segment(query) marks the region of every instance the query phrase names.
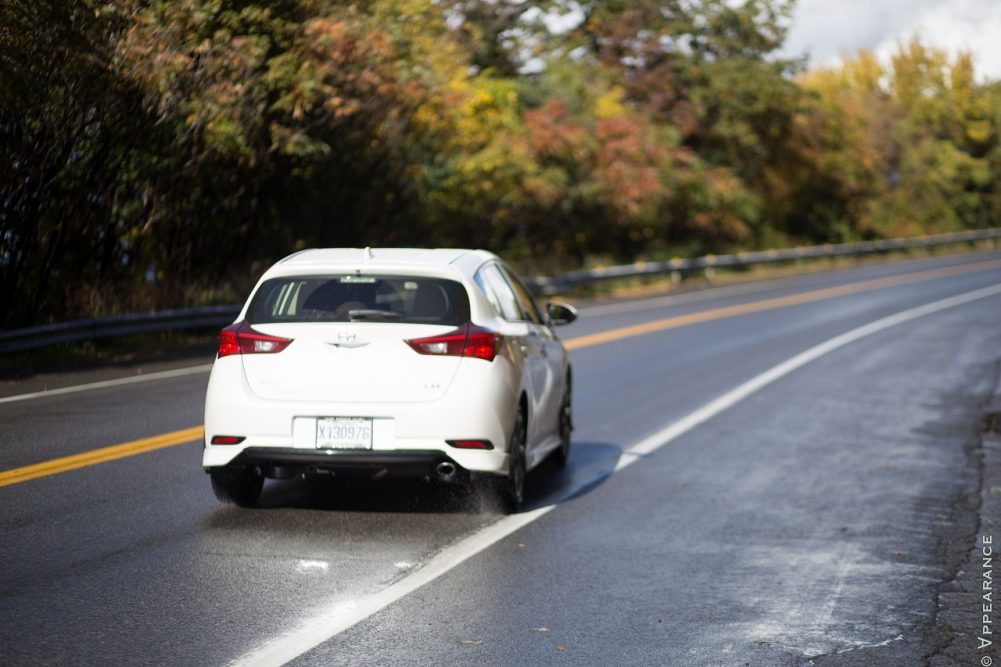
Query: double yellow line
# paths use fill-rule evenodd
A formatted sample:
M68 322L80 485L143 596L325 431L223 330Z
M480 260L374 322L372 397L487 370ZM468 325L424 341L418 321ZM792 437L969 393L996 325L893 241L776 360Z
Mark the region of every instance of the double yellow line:
M202 425L156 436L128 442L55 459L31 465L0 472L0 487L15 484L37 478L56 474L101 463L136 455L158 449L174 446L201 439L205 433Z
M886 278L874 279L780 297L765 299L749 303L712 309L609 330L570 339L564 342L567 349L576 350L643 335L695 324L787 307L922 281L974 272L1001 268L1001 261L996 260L916 272ZM147 452L200 440L204 437L204 426L198 426L147 438L123 443L86 452L0 472L0 487L140 454Z

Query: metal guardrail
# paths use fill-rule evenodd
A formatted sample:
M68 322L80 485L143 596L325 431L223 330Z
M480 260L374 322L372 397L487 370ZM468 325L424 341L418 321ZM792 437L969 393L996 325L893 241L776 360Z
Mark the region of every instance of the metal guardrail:
M786 262L802 259L862 255L911 248L924 248L996 239L1001 239L1001 228L857 243L832 244L777 250L759 251L685 259L678 258L663 262L646 262L574 271L551 277L539 276L527 281L532 289L543 295L559 294L580 286L618 279L676 274L681 277L709 269L746 267L753 265ZM225 326L234 320L243 306L238 304L201 307L78 320L9 331L0 333L0 354L33 349L57 344L139 333L150 333L188 328Z
M575 287L618 279L677 274L681 277L697 272L717 268L739 268L753 265L786 262L802 259L852 256L915 248L925 248L1001 238L1001 229L987 229L973 231L865 242L808 246L788 249L746 252L686 259L678 258L661 262L645 262L573 271L552 277L536 277L529 281L531 287L542 294L549 295L565 292Z
M85 319L32 327L0 333L0 353L28 350L63 343L139 333L149 333L190 328L224 326L232 322L242 309L241 304L212 306L122 315L93 319Z

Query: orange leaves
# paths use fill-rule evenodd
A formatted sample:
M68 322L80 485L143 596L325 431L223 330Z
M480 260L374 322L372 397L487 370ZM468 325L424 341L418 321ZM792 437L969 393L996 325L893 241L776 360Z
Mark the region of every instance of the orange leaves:
M528 134L528 145L543 171L528 182L533 191L545 201L552 202L554 193L571 188L589 199L591 206L601 206L617 224L625 224L635 217L652 215L664 190L659 169L666 153L661 145L644 134L647 128L641 116L629 113L621 106L621 114L599 119L587 114L572 115L561 97L551 97L541 107L524 112L523 122Z
M322 60L327 67L335 67L347 65L354 67L364 63L378 65L395 56L390 38L386 33L371 26L327 17L318 17L310 20L305 23L301 45L305 53L318 61Z
M575 150L580 149L586 134L585 128L570 118L565 104L558 98L551 98L541 108L527 111L522 118L528 132L530 146L535 153L543 157L555 157L571 155Z
M668 194L661 177L662 169L668 167L668 154L663 145L651 140L639 116L617 116L598 121L595 128L595 136L599 147L595 156L595 180L601 185L624 220L636 216L652 216L656 211L659 200Z
M343 43L348 42L354 42L350 29L345 21L332 19L324 17L317 17L306 22L303 32L305 38L310 41L317 50L326 50L331 58L335 60L339 58L339 53L343 52Z
M326 17L316 17L305 23L302 35L296 46L295 53L301 63L296 76L292 93L307 105L309 111L321 109L332 114L333 118L343 118L360 112L372 98L392 98L397 88L396 76L392 63L393 54L389 37L384 33L362 24Z

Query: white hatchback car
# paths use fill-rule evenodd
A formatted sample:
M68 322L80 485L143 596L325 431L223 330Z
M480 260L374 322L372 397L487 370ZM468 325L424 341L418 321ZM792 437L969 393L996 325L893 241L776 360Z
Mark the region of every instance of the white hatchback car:
M551 454L563 464L569 454L571 425L571 373L567 352L551 327L573 321L577 313L569 306L550 302L542 312L522 282L497 256L485 251L445 249L365 249L309 249L284 258L264 273L234 324L222 330L207 390L203 463L219 499L250 507L259 499L264 479L319 474L403 475L451 481L479 478L506 510L515 511L524 500L525 473Z

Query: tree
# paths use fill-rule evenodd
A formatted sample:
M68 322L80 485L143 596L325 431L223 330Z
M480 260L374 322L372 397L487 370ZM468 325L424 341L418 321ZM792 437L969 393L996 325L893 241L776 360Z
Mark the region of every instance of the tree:
M864 52L839 67L810 73L801 79L801 84L816 95L816 115L824 120L818 126L818 151L813 162L836 187L843 204L831 224L841 225L847 236L880 237L955 230L983 226L998 218L993 204L995 187L988 155L996 142L997 126L989 111L993 106L987 88L976 87L969 55L953 58L914 39L897 50L889 67L880 64L872 54Z
M115 42L127 25L128 15L87 2L65 3L55 0L11 0L0 6L0 161L0 310L7 325L25 324L82 308L80 301L101 301L106 295L82 288L90 283L112 284L132 271L130 249L121 244L130 222L120 215L125 201L136 196L121 174L129 172L147 139L149 126L139 87L115 70Z

